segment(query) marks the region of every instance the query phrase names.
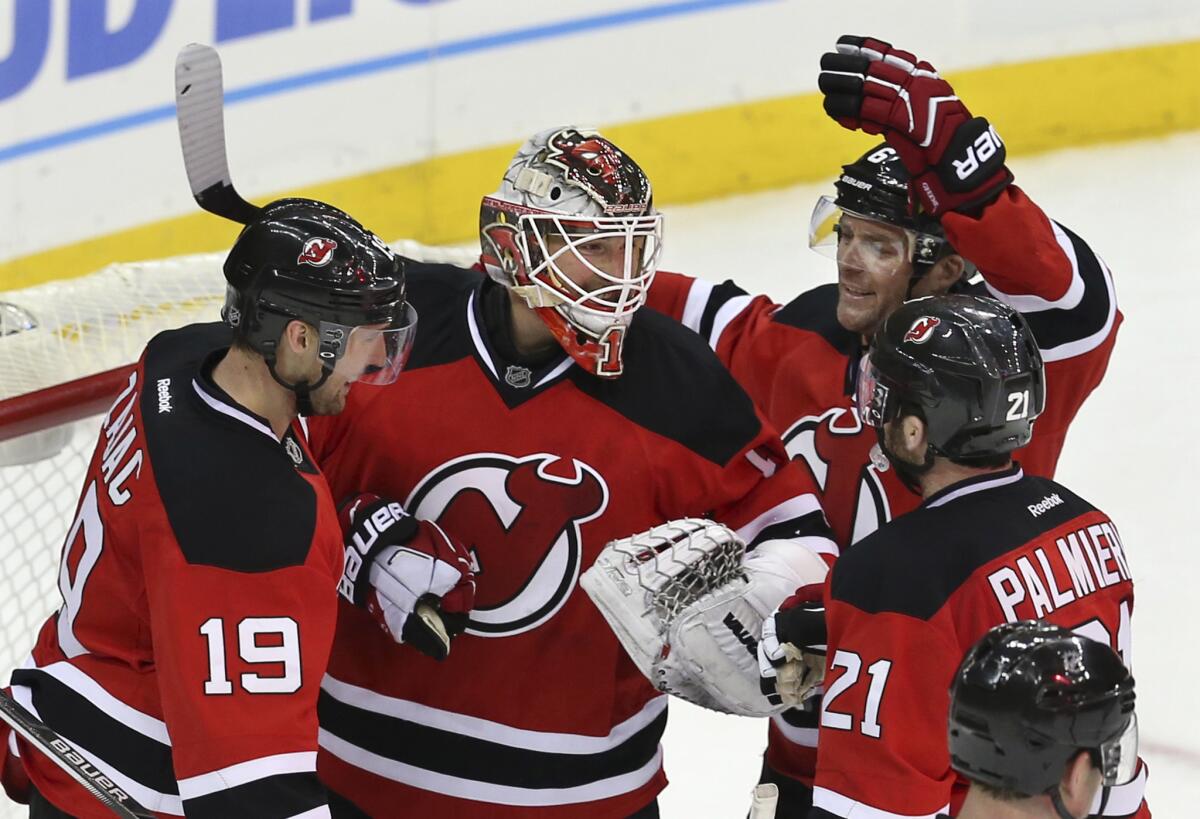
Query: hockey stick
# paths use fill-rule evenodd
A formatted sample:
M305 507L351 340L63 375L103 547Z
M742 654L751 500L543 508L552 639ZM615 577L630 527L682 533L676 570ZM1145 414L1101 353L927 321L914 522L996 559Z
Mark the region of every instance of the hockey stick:
M245 224L257 217L261 209L242 198L233 186L229 170L224 132L222 67L219 55L213 47L192 43L181 49L176 60L175 79L177 119L184 162L192 193L197 203L205 210L228 219Z
M143 807L92 764L70 744L6 693L0 690L0 718L9 724L19 735L49 758L115 814L126 819L153 819L155 814Z

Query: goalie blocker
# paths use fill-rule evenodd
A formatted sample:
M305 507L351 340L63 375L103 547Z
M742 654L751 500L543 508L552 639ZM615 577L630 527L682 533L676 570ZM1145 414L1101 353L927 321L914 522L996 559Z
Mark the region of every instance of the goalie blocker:
M775 697L768 698L760 686L758 645L763 626L781 602L800 587L822 582L829 569L823 558L789 541L764 541L748 554L743 541L729 528L709 520L690 518L667 522L644 533L609 543L579 581L636 665L657 689L715 711L746 716L771 716L787 707Z

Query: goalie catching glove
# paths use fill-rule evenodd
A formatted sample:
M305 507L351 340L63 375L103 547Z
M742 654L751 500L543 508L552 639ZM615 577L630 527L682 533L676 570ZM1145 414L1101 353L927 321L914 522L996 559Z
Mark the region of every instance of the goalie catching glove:
M704 519L682 519L657 526L645 533L609 543L580 581L635 664L657 689L713 710L747 716L767 716L783 710L783 704L770 701L761 688L759 680L758 644L764 620L798 587L821 582L829 569L817 554L787 540L766 541L748 554L739 536L723 525Z
M818 85L825 97L824 110L845 128L882 135L897 153L911 177L910 191L930 214L937 217L946 211L968 211L991 202L1014 178L1005 165L1005 146L986 118L973 117L951 87L931 65L878 39L845 35L837 41L836 52L822 55Z
M345 562L338 592L354 605L366 608L382 629L398 642L409 644L439 661L448 656L451 639L465 629L474 600L475 583L468 552L433 522L419 521L407 514L399 503L370 494L360 494L343 505L340 518L345 539ZM363 567L369 567L365 578Z

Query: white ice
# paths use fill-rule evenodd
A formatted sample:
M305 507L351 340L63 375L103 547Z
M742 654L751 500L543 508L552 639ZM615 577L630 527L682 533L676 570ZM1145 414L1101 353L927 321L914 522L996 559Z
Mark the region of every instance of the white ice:
M1148 794L1151 811L1159 817L1194 816L1200 801L1200 715L1191 684L1200 679L1200 646L1191 626L1200 587L1200 541L1188 527L1199 488L1200 440L1196 415L1200 412L1200 351L1196 318L1200 310L1200 258L1195 231L1200 224L1200 134L1190 133L1159 140L1059 152L1011 161L1018 183L1052 217L1085 238L1112 269L1124 318L1107 377L1081 410L1068 437L1056 478L1109 513L1119 526L1135 578L1133 650L1143 754L1150 768ZM729 277L751 292L765 292L781 302L834 276L831 262L806 249L807 220L814 201L827 187L815 185L667 210L663 268L722 281ZM711 713L674 700L663 746L670 784L660 801L663 817L744 817L765 744L765 723Z

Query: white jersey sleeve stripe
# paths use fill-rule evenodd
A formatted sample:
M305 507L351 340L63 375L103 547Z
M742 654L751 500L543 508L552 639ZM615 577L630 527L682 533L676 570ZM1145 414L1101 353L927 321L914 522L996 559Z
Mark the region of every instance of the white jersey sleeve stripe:
M749 295L742 295L729 299L717 312L713 321L713 326L708 341L711 348L716 350L723 332L730 322L749 305L753 298Z
M984 283L988 291L995 297L1022 313L1031 313L1051 309L1071 310L1078 306L1084 296L1085 286L1074 244L1058 224L1050 220L1055 239L1070 263L1072 274L1071 283L1063 296L1056 300L1048 300L1032 294L1021 295L1007 294L991 286L986 280L986 273Z
M694 279L689 289L685 306L680 322L693 331L699 333L704 313L711 295L714 288L713 284L702 279Z
M815 787L813 793L813 806L847 819L936 819L940 814L949 814L949 803L933 813L923 814L900 814L879 809L854 800L835 791L821 787Z
M289 817L289 819L330 819L331 815L329 808L326 806L321 806Z
M267 756L239 763L218 770L178 780L180 795L185 801L276 775L316 772L316 751L303 751Z

